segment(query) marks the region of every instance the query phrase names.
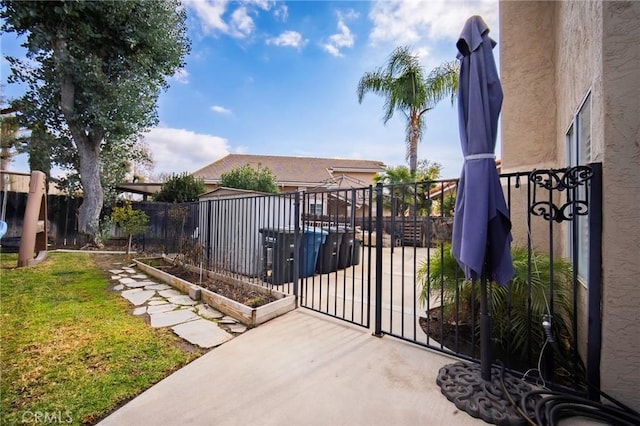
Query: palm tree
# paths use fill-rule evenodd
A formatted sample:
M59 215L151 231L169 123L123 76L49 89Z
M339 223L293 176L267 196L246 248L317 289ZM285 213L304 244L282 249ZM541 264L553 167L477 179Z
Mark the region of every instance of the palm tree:
M411 174L415 174L417 167L417 144L421 140L425 122L422 117L426 112L434 108L437 103L449 95L453 104L458 85L458 63L454 61L444 63L432 70L426 78L417 56L412 54L408 46L402 46L395 49L390 56L387 65L372 72L366 72L360 79L357 89L358 101L361 103L366 93L371 92L385 97L385 106L384 125L390 120L396 110L402 111L407 119L406 142L407 147L406 156Z
M428 197L429 190L434 186L432 182L440 177L441 164L424 159L418 163L418 167L416 172L412 174L406 166L387 167L384 172L378 174L373 178L375 184L380 183L384 185L383 194L383 207L390 210L396 215L403 215L409 207L419 215L426 216L431 206L431 201Z

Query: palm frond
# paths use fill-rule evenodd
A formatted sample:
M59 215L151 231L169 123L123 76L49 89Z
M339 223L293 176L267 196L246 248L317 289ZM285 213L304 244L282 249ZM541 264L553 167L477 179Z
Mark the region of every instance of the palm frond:
M385 76L381 70L371 72L367 72L363 75L359 81L357 88L357 94L359 103L361 103L366 93L371 92L381 95L385 95L389 92L389 88L387 86L387 80Z
M457 61L453 61L449 62L446 62L433 69L428 76L426 80L426 84L427 92L426 97L429 105L434 105L442 100L446 97L450 97L452 105L455 100L458 88L459 62Z

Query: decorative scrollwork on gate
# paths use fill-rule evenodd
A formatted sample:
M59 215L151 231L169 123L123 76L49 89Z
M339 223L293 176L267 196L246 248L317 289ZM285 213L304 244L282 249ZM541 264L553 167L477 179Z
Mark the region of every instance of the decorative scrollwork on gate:
M533 200L529 209L530 213L535 216L540 216L549 221L553 220L559 223L565 221L571 221L577 216L584 216L588 215L589 209L587 192L578 191L579 187L588 185L594 174L593 170L588 166L576 166L568 169L555 169L535 170L529 175L529 179L534 185ZM553 201L549 200L541 201L537 200L537 188L539 187L545 190L550 194L554 191L563 192L561 191L570 190L567 194L567 202L561 205L556 205ZM584 199L579 198L584 194Z

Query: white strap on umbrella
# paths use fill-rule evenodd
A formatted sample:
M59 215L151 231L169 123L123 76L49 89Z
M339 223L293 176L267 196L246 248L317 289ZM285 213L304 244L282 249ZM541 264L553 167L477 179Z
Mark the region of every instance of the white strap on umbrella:
M496 157L494 153L483 153L479 154L473 154L465 156L464 159L466 161L480 159L494 159L494 161Z

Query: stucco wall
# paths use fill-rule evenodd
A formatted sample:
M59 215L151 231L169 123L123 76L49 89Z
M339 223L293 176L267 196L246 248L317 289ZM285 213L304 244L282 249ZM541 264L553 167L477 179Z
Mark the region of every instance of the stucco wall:
M626 2L604 2L603 7L603 73L604 147L603 152L604 216L603 263L604 283L603 306L604 310L602 364L602 388L628 404L632 401L636 410L640 410L640 282L640 152L640 2Z
M591 113L591 150L593 156L590 161L602 161L601 154L604 143L603 135L602 104L602 2L558 2L556 13L556 57L555 72L557 84L556 89L557 123L555 140L558 166L568 166L566 134L586 96L590 93ZM588 323L587 310L588 298L585 286L578 286L578 348L581 355L585 360L588 345L587 334ZM568 241L569 225L562 227L563 243ZM562 251L565 255L569 255L569 249L564 246Z
M556 166L556 147L554 141L556 136L555 73L554 69L555 53L555 16L556 2L500 2L500 69L504 98L501 116L502 152L503 172Z
M501 118L501 132L502 172L522 171L543 168L558 167L556 139L556 88L555 61L556 3L531 1L513 2L508 1L500 3L500 72L504 97ZM511 188L512 203L511 216L514 245L527 246L527 194L525 185L520 188ZM531 220L531 235L535 237L532 242L536 249L547 251L549 246L548 233L549 223L538 217ZM554 250L559 253L562 238L556 238Z
M502 117L502 158L504 171L566 166L566 132L586 93L591 93L591 128L592 160L603 162L603 315L601 375L601 389L640 410L640 286L636 278L640 275L640 256L638 252L640 237L640 42L640 2L518 2L502 1L500 5L501 76L505 95ZM582 317L579 326L579 335L584 336L588 318ZM586 302L584 288L579 297ZM519 226L515 217L514 228Z

